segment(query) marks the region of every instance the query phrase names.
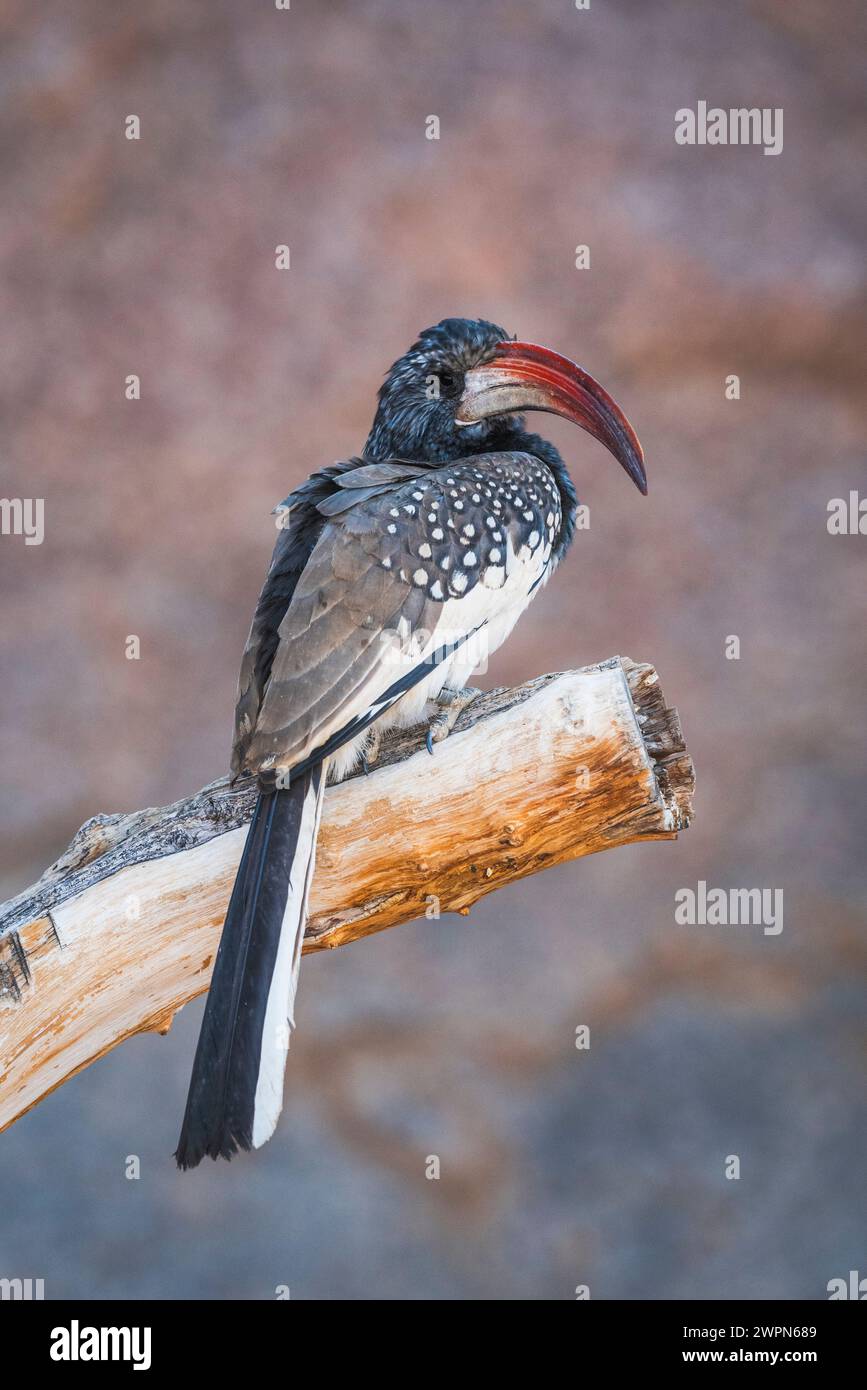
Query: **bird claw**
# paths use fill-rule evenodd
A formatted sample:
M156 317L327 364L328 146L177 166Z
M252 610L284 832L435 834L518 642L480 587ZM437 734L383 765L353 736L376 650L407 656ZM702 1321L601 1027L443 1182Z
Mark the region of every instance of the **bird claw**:
M443 689L436 701L443 707L442 713L431 720L426 734L425 745L430 756L434 754L434 744L445 740L452 732L455 724L462 713L481 693L478 689L469 687L459 690Z

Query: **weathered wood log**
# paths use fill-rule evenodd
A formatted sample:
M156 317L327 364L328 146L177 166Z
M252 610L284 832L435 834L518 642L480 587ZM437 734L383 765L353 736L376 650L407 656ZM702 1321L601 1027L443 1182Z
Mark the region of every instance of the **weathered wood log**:
M617 658L577 671L546 675L517 688L481 694L460 717L452 735L428 756L420 729L389 736L371 773L355 775L326 793L305 951L334 947L413 918L469 909L477 899L504 884L570 858L641 840L674 838L689 823L694 777L675 710L666 708L654 668ZM0 908L0 1130L6 1127L57 1086L126 1038L141 1031L167 1032L176 1011L207 987L223 917L256 795L250 780L231 787L221 778L187 801L130 815L97 816L82 826L66 853L31 888Z

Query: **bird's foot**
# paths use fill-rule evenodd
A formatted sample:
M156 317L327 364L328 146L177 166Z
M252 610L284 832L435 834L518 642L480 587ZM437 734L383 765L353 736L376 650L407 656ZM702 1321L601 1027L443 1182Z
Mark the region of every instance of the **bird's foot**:
M433 756L434 744L442 741L448 737L461 714L482 692L472 686L457 690L444 686L436 700L442 708L442 712L434 717L429 724L426 740L427 751Z
M381 747L382 729L375 723L369 731L368 737L361 751L360 760L363 772L367 776L378 759Z

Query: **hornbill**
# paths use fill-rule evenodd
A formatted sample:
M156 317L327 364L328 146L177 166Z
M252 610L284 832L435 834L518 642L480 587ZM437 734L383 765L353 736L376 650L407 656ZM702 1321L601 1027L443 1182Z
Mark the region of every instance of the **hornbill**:
M259 795L230 900L208 995L176 1158L181 1168L263 1144L273 1133L282 1105L283 1080L324 786L343 777L364 756L378 728L417 723L447 688L460 691L484 649L495 651L559 563L574 536L577 499L565 465L554 445L525 429L522 412L536 410L562 414L608 447L643 494L648 490L641 446L626 417L594 379L571 361L545 348L509 339L504 330L486 321L449 318L424 331L387 374L363 455L318 470L277 508L281 528L242 659L236 708L232 772L257 776Z

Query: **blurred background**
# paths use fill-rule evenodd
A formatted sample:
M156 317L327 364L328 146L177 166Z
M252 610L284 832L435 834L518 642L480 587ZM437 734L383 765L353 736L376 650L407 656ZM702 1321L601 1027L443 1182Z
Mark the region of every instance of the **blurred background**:
M486 899L468 917L419 922L305 962L283 1119L275 1139L254 1158L179 1176L172 1161L202 1005L188 1006L166 1038L138 1037L87 1070L0 1137L0 1275L46 1278L46 1297L271 1298L280 1284L302 1299L571 1299L580 1283L596 1298L825 1298L828 1279L866 1268L865 1191L864 537L828 535L827 502L866 485L863 448L863 181L855 177L863 129L863 6L807 0L596 1L583 13L569 1L294 0L290 10L209 0L34 5L8 0L2 6L2 495L45 498L45 543L2 536L2 897L34 880L91 814L172 802L226 770L237 666L274 537L269 509L312 470L362 447L382 373L421 328L446 315L484 316L580 360L623 404L644 442L651 487L645 502L594 442L558 419L541 422L568 459L592 524L481 683L502 684L621 653L656 664L668 702L679 708L698 777L695 824L677 843L635 847L560 867ZM675 145L674 111L697 104L784 108L784 153ZM784 890L785 928L676 926L673 894L697 883ZM141 401L124 399L127 374L141 376ZM275 270L276 245L291 246L291 270ZM141 140L123 137L127 114L141 117ZM577 1025L591 1027L590 1051L574 1049ZM130 633L141 637L141 661L124 659ZM441 1181L425 1179L428 1154L441 1157ZM726 1156L740 1156L741 1180L725 1179ZM590 269L575 269L576 245L590 246ZM141 1157L141 1180L124 1177L129 1154ZM740 400L724 398L728 375L740 376Z

